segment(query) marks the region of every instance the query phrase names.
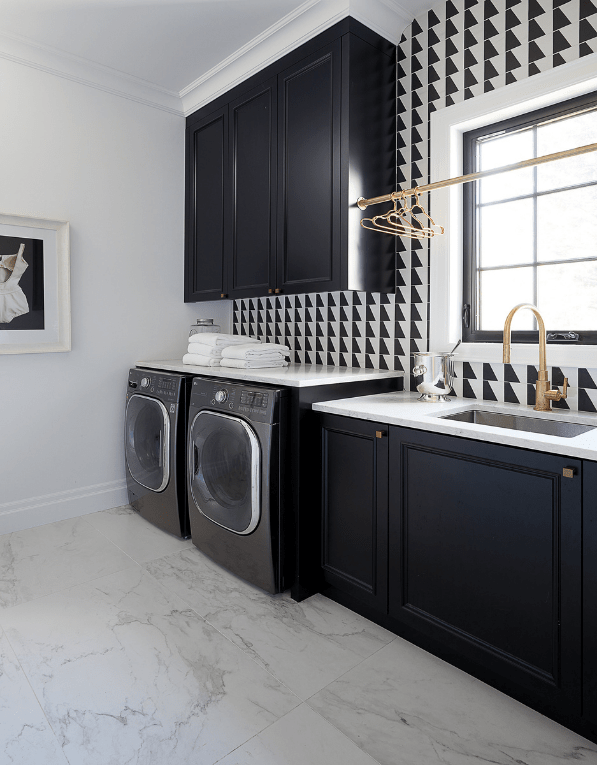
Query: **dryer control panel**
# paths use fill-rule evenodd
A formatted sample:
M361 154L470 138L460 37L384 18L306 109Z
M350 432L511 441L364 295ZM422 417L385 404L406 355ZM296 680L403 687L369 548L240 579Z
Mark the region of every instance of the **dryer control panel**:
M195 378L193 382L191 398L191 404L197 407L206 408L240 414L251 420L263 422L274 422L277 416L277 403L280 395L287 395L287 391L244 383L210 380L203 378Z

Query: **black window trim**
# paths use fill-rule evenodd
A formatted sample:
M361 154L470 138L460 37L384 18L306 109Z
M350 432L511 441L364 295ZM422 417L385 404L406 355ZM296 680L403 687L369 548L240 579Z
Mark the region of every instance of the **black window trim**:
M462 318L462 343L501 343L503 339L502 331L484 331L474 329L474 318L477 314L475 281L476 275L475 261L476 253L475 227L477 183L465 183L463 187L463 295ZM476 171L475 141L480 137L504 131L523 128L570 112L597 105L597 90L587 94L556 103L550 106L481 127L463 134L463 175ZM570 331L579 333L579 340L573 345L597 345L597 331L581 331L571 327L556 328L547 326L547 331L560 333ZM538 331L512 330L512 343L538 343ZM571 343L560 343L565 346ZM467 313L469 320L467 327Z

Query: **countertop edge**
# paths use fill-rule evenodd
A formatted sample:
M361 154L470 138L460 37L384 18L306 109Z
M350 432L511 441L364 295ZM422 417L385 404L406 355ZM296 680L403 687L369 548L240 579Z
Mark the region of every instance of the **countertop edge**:
M245 370L219 367L207 367L183 364L180 360L168 359L164 360L142 360L134 362L136 367L190 374L201 376L268 384L281 385L289 387L311 387L361 381L392 379L399 379L405 377L403 372L390 370L356 369L345 367L335 367L319 365L293 365L283 369L270 368ZM292 377L293 373L309 375L312 370L300 371L300 366L319 367L313 374L313 378ZM342 372L332 370L352 370Z
M377 394L349 399L343 399L314 403L312 408L319 412L377 422L384 424L460 437L500 445L510 446L575 458L597 461L597 414L553 411L545 419L559 419L593 425L596 430L570 439L485 426L462 423L439 419L438 412L453 413L467 409L495 410L537 416L530 406L461 399L442 404L431 404L417 401L418 394L406 392L387 394ZM419 413L389 411L402 405L426 407Z

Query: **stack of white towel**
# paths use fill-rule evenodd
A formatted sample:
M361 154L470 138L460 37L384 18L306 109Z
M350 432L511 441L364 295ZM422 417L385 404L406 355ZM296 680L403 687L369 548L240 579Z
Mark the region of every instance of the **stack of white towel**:
M203 366L220 366L220 362L223 350L228 347L236 345L259 344L259 340L244 336L215 333L200 333L189 337L188 352L183 357L183 364L187 364Z
M286 359L290 352L289 348L284 345L269 343L233 345L223 349L220 365L224 367L244 369L254 368L285 367L289 365Z
M203 366L221 366L241 369L252 368L284 367L289 365L286 359L290 352L288 346L268 343L262 343L257 339L245 336L209 333L200 333L189 337L188 353L183 356L183 364Z

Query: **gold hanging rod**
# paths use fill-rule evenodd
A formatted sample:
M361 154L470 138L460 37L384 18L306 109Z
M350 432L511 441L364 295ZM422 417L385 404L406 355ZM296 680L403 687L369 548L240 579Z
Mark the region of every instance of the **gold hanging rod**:
M597 151L597 143L591 144L542 156L497 168L473 173L466 175L429 184L368 199L361 197L357 200L357 206L362 210L372 205L420 194L444 187L466 183L494 175L526 168L554 161Z

